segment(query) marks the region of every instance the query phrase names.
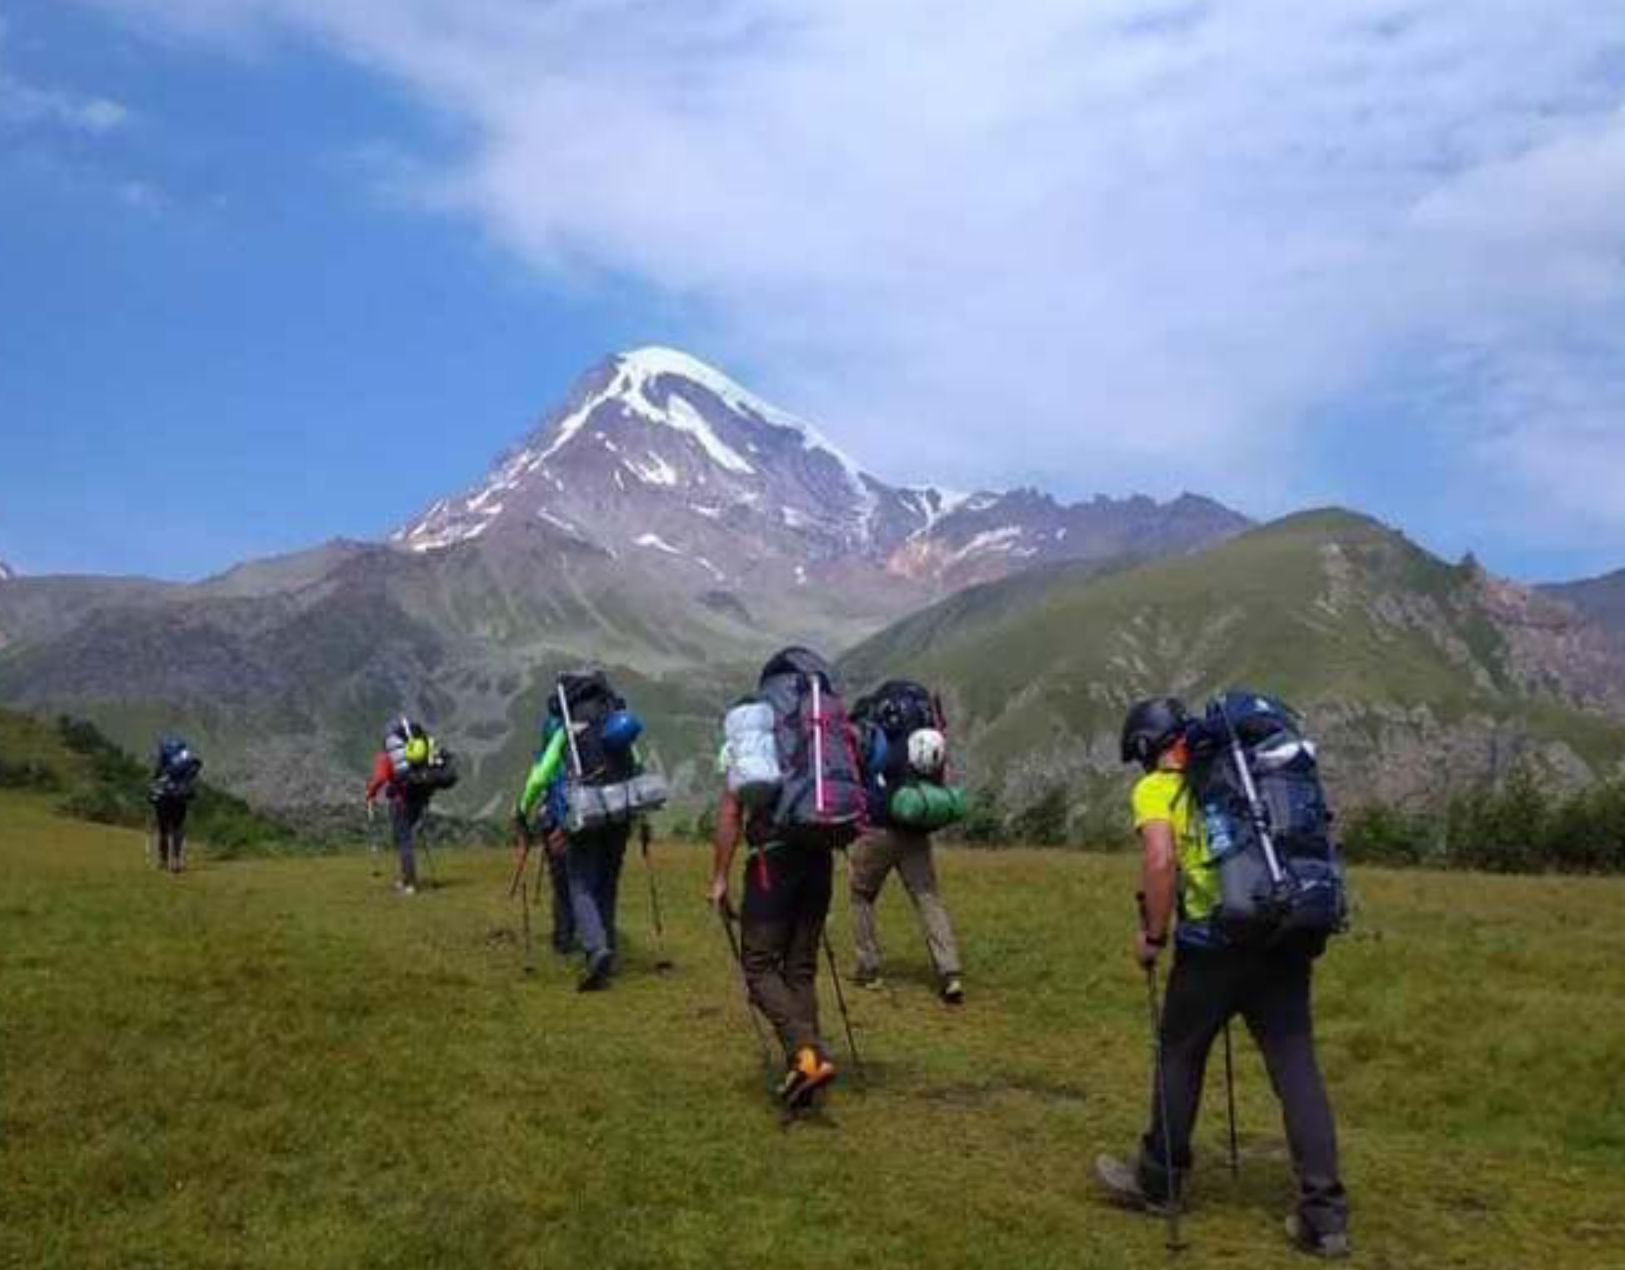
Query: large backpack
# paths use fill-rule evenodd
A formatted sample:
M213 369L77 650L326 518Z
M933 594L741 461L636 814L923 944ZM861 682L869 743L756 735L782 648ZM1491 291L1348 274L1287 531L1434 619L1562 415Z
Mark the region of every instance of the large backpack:
M177 737L167 737L160 743L156 794L162 798L189 799L195 794L197 781L203 766L202 759L196 755L186 741Z
M949 783L945 757L941 766L929 771L916 770L911 760L910 741L926 729L945 736L945 718L938 698L921 684L906 680L888 680L858 702L852 712L859 731L871 817L876 822L931 833L963 819L966 813L965 791Z
M1347 927L1348 895L1341 855L1331 834L1331 816L1320 777L1315 746L1304 734L1298 714L1274 698L1233 690L1213 700L1192 734L1191 787L1205 824L1210 865L1217 870L1220 895L1213 921L1226 937L1241 945L1271 947L1287 943L1321 947L1326 937Z
M758 682L758 699L772 708L776 757L780 774L778 796L755 820L752 840L783 842L798 846L842 848L858 835L867 816L867 802L857 750L857 737L837 689L832 670L822 658L804 648L792 647L779 652L765 664Z
M663 807L668 796L664 778L640 770L635 743L644 726L600 670L560 674L549 702L543 742L561 727L567 734L563 797L563 825L571 833L630 822L637 815Z
M412 741L420 739L428 742L429 734L420 723L402 715L391 723L384 737L383 748L390 761L393 777L397 780L403 780L408 774L412 765L408 757L408 747Z

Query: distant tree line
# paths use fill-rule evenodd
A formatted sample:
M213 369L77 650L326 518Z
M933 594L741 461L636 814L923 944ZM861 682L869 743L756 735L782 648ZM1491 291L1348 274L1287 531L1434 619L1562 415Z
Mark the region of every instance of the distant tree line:
M1457 794L1432 807L1410 808L1371 802L1352 810L1339 824L1339 838L1350 861L1397 867L1459 868L1504 873L1625 873L1625 777L1571 789L1555 788L1531 767L1519 765L1497 787Z

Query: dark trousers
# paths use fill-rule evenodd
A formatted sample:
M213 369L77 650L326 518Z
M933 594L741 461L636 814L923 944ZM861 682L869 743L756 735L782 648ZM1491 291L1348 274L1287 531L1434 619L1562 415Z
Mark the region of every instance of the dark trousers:
M554 949L560 953L568 953L575 941L575 924L570 890L567 857L566 852L544 852L551 891L551 942Z
M185 826L189 804L185 798L161 797L155 803L157 853L159 866L179 870L184 864L186 830Z
M832 894L832 853L826 849L782 847L753 856L747 864L740 924L743 965L753 1002L773 1025L789 1060L804 1046L825 1052L820 1038L816 986L819 952Z
M614 954L617 946L616 927L619 882L630 828L622 824L584 832L571 836L565 854L565 871L575 934L589 960L604 950Z
M1298 1214L1318 1235L1344 1230L1347 1223L1347 1198L1339 1177L1335 1124L1313 1043L1311 1004L1312 958L1303 954L1232 949L1178 949L1168 978L1161 1037L1171 1151L1181 1175L1192 1166L1191 1136L1201 1097L1205 1070L1212 1045L1227 1021L1239 1014L1261 1050L1274 1091L1281 1104L1287 1139L1299 1185ZM1140 1184L1150 1196L1168 1194L1160 1092L1153 1077L1151 1126L1141 1141Z
M390 800L390 808L392 832L399 859L400 880L403 885L415 887L417 879L415 865L414 836L429 803L427 798L409 794L403 797Z

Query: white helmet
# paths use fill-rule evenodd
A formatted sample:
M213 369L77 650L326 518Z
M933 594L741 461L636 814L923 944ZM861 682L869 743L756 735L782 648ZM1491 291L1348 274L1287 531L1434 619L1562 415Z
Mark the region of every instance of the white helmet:
M932 728L915 730L908 738L908 759L910 768L918 775L926 777L934 776L941 772L946 760L946 739L939 730Z

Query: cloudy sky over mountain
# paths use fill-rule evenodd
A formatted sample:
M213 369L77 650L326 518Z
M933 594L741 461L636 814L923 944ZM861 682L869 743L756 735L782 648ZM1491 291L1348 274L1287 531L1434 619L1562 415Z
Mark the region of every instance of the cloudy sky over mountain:
M1499 569L1546 578L1625 565L1625 78L1625 8L1582 0L1156 3L945 0L0 0L0 272L21 282L0 293L0 413L12 458L0 467L0 548L24 566L193 570L339 532L372 534L477 471L600 352L653 340L685 346L820 425L884 476L970 486L1031 481L1064 493L1203 490L1258 516L1327 500L1367 507L1448 554L1472 547Z

